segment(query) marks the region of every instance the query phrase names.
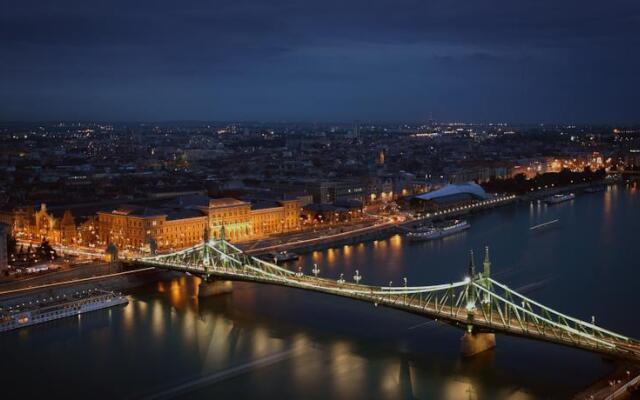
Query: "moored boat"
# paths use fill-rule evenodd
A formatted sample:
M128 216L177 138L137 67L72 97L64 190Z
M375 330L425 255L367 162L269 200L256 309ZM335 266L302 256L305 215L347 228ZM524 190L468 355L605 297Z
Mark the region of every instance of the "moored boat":
M37 300L26 305L20 304L13 306L6 306L0 307L0 332L8 331L77 315L106 308L120 305L124 305L128 303L128 297L113 292L96 289L67 296L66 295L47 298Z
M269 253L269 259L273 260L274 263L279 263L297 260L300 256L294 252L282 251L280 252Z
M575 194L573 193L568 193L566 194L557 194L547 198L545 201L548 204L555 204L575 199Z
M409 240L414 241L424 241L437 239L451 235L465 230L470 228L470 224L465 220L455 220L447 224L441 226L437 226L419 229L415 231L410 232L406 235Z

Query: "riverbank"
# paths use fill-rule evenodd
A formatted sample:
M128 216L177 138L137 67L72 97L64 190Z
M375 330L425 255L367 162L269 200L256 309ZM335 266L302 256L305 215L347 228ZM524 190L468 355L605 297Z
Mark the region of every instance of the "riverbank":
M448 208L423 215L418 218L410 218L400 221L390 219L384 222L367 227L314 238L281 243L270 246L258 248L243 248L247 253L256 256L263 255L270 252L291 251L302 253L307 253L320 250L347 245L351 245L370 241L386 239L396 234L402 234L414 227L435 220L461 217L514 203L518 198L514 195L506 195L467 205Z
M291 251L295 251L301 253L306 253L318 250L326 249L337 246L355 244L363 242L384 239L398 233L397 224L391 221L365 228L325 236L286 243L279 244L267 247L246 250L247 253L256 256L263 255L270 252Z
M124 269L121 264L114 264L106 265L102 264L89 267L84 271L78 270L73 277L67 275L61 276L43 276L39 279L31 279L27 281L14 281L0 285L0 300L4 301L43 295L54 296L61 291L65 291L71 289L75 290L100 289L115 291L124 291L165 279L171 279L173 273L152 268L130 269Z
M524 201L541 200L556 194L571 192L584 193L585 189L593 187L615 185L621 182L620 180L608 179L601 180L592 182L580 183L567 186L544 188L522 195L518 197L519 201Z

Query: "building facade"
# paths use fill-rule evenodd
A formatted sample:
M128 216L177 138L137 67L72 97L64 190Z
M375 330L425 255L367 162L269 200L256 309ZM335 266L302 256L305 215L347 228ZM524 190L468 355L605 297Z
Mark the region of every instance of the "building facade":
M259 205L251 210L251 218L250 218L252 233L254 238L264 237L269 235L294 231L300 228L300 208L298 200L286 200L271 204L265 204Z
M300 206L298 200L284 200L267 204L263 203L252 208L252 203L231 198L223 198L219 199L210 199L207 209L200 207L208 216L208 224L211 236L219 239L223 225L226 237L229 241L241 241L261 238L272 234L290 232L300 229Z
M252 237L251 216L251 203L231 198L221 198L217 199L210 199L207 208L201 207L201 210L206 213L208 219L209 233L214 238L221 238L222 226L224 226L225 236L229 241L239 241L246 240Z
M249 202L231 198L207 199L203 202L196 204L182 204L178 202L155 208L133 205L124 205L112 210L99 211L78 224L69 209L55 214L48 210L44 203L37 209L25 207L13 210L10 214L14 235L20 240L38 242L46 239L52 244L70 246L83 246L104 248L111 243L121 250L139 251L170 250L192 246L201 242L207 228L210 238L221 238L223 226L226 239L235 242L261 238L269 235L294 231L300 229L300 203L297 199L258 204L254 206Z
M207 217L194 210L177 211L131 206L124 206L109 212L98 212L98 229L101 247L112 243L120 250L142 251L178 249L191 246L201 242L207 222Z
M63 215L58 215L47 209L46 204L42 203L38 209L28 208L18 208L13 210L13 223L12 230L17 239L32 241L39 241L46 240L52 243L61 243L63 238L68 244L73 244L75 239L75 222L69 210L65 211Z

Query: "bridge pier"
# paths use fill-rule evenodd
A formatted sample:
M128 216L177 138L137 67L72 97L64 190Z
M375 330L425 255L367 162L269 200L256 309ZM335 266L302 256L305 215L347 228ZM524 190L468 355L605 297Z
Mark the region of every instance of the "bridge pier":
M202 279L199 285L198 296L199 298L230 293L233 291L232 281L227 281L215 280L207 281L206 279Z
M475 333L466 331L461 340L461 353L463 357L470 357L493 348L496 346L496 341L494 333Z

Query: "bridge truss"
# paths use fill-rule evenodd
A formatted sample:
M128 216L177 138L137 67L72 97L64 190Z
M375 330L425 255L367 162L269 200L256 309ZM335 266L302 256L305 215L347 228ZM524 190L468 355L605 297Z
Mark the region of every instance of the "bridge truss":
M582 320L563 314L517 292L490 277L491 262L487 248L482 272L476 272L472 254L466 278L462 281L428 286L407 286L406 278L402 286L376 286L361 284L361 276L357 271L351 283L342 277L336 280L319 277L319 267L314 266L312 275L299 271L292 271L277 265L246 254L239 248L224 240L208 240L198 245L175 253L150 256L134 260L139 264L195 274L206 280L234 280L274 284L342 296L415 313L466 329L469 333L488 332L501 333L556 343L625 359L640 361L640 342Z

